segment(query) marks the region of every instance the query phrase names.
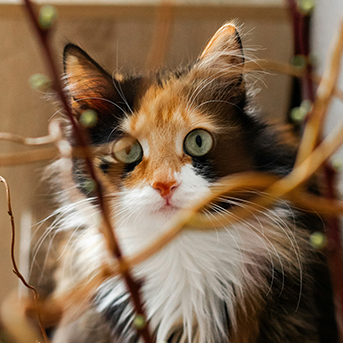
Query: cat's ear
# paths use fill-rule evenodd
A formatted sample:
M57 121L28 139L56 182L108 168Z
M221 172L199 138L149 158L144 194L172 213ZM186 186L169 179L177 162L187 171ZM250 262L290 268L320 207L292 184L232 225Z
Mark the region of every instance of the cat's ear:
M141 78L137 76L125 79L120 76L113 77L109 74L85 52L77 46L69 43L64 50L64 70L67 90L72 111L76 119L79 120L84 111L90 109L95 111L97 120L91 125L87 126L89 135L92 143L97 144L101 144L115 138L122 120L127 114L133 111L137 94L141 87Z
M109 101L114 100L113 98L116 97L116 91L114 87L114 81L110 75L85 52L77 46L69 43L65 48L63 57L64 71L67 87L70 97L70 101L73 108L74 112L78 113L77 109L96 108L108 108L110 104Z
M228 71L241 73L243 71L244 59L242 44L239 34L234 24L230 23L226 23L217 31L208 43L199 58L200 65L205 67L219 69Z

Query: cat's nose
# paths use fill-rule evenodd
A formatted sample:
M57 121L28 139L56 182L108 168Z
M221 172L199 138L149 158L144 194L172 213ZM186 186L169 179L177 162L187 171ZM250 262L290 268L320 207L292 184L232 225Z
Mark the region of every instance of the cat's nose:
M177 181L173 180L174 181L168 181L162 182L156 181L158 182L153 182L151 185L153 188L160 192L161 196L163 197L168 195L179 186L179 183Z

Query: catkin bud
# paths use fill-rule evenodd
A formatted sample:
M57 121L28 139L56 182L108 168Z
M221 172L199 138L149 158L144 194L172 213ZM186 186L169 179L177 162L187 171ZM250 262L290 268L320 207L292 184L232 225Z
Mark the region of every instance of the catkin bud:
M138 329L142 329L144 328L146 324L146 320L145 316L144 316L140 314L138 314L134 319L133 323L136 328Z
M305 15L310 15L313 11L316 5L314 0L298 0L297 6L299 11Z
M40 8L40 9L38 21L40 26L43 30L49 30L57 18L57 11L55 7L50 5L45 5Z
M42 74L37 74L39 73L32 75L29 79L29 83L31 88L39 91L46 92L51 89L52 82L51 82L50 78Z
M291 110L291 114L290 116L293 122L296 123L300 123L305 119L308 114L312 109L312 102L308 100L303 100L300 106L301 107L296 107Z
M310 243L314 248L319 250L324 248L326 246L327 242L327 238L324 233L320 232L314 232L310 237Z
M93 127L97 124L98 118L97 119L97 114L94 110L88 109L83 112L80 117L80 122L84 127L88 128Z
M91 179L89 180L84 181L83 185L83 189L88 193L90 193L96 190L96 184L94 180Z
M290 63L295 67L301 70L302 69L304 69L306 65L306 57L303 55L294 55L291 59Z

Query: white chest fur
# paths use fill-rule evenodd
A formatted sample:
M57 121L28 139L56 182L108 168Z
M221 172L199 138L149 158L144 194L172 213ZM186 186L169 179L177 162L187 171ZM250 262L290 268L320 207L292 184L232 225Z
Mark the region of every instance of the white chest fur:
M160 252L134 269L134 274L138 279L143 281L143 297L152 328L157 331L157 342L165 341L176 327L183 328L183 335L176 342L213 343L227 340L228 329L225 315L230 317L230 325L235 326L236 302L243 298L248 284L264 291L268 286L262 281L261 272L254 280L245 268L249 266L260 272L264 269L280 263L280 257L275 247L265 235L272 231L280 228L275 224L261 219L250 223L239 224L227 229L220 229L208 232L188 231L184 232ZM123 284L115 280L107 283L103 290L107 295L103 297L98 310L103 311L109 306L113 306L117 299L126 301L127 297L121 297L126 292ZM129 229L121 228L121 238L122 246L128 250L134 245L131 233L125 240L125 234ZM122 315L121 319L125 321L132 314L129 310ZM271 261L266 265L258 264L264 260ZM254 260L253 256L260 256L260 260ZM264 225L264 233L261 233L261 225ZM126 248L126 243L131 246Z
M143 282L142 294L152 329L157 332L157 342L165 341L177 326L183 332L176 342L209 343L216 343L227 340L228 331L226 317L230 317L230 325L235 328L236 303L242 299L247 286L266 291L268 287L262 277L262 272L276 265L281 266L288 253L298 255L290 229L281 217L287 217L286 211L266 211L252 220L206 232L186 230L166 247L133 270L134 275ZM136 191L123 191L118 211L116 232L121 246L125 254L137 253L154 240L164 229L172 214L154 210L160 208L160 198L147 187ZM71 215L74 221L88 227L75 241L75 269L83 278L99 268L108 256L98 229L98 221L93 217L93 222L84 217L96 214L93 207L93 212L86 210L82 215L80 210ZM190 200L208 191L208 183L188 170L184 170L183 182L187 181L187 187L180 188L180 192L175 194L173 204L180 208ZM129 299L124 284L116 278L105 283L101 288L98 308L100 312ZM133 316L132 307L128 306L119 317L119 321L131 323ZM253 278L246 268L254 268L257 273ZM91 205L85 203L86 209ZM269 262L261 264L261 260Z

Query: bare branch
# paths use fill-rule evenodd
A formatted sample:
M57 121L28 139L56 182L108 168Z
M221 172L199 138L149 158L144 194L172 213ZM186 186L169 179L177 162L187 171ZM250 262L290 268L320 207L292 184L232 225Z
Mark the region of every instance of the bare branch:
M15 275L19 278L24 285L26 287L32 291L35 305L37 311L36 312L37 319L41 333L44 339L45 343L49 343L49 340L47 336L40 317L38 309L38 302L39 296L35 288L26 281L24 277L20 272L16 262L15 253L15 240L16 234L14 216L12 210L11 202L10 191L7 181L0 175L0 181L4 184L6 192L7 201L8 207L8 215L10 216L11 228L12 232L11 247L11 259L13 267L13 271Z

